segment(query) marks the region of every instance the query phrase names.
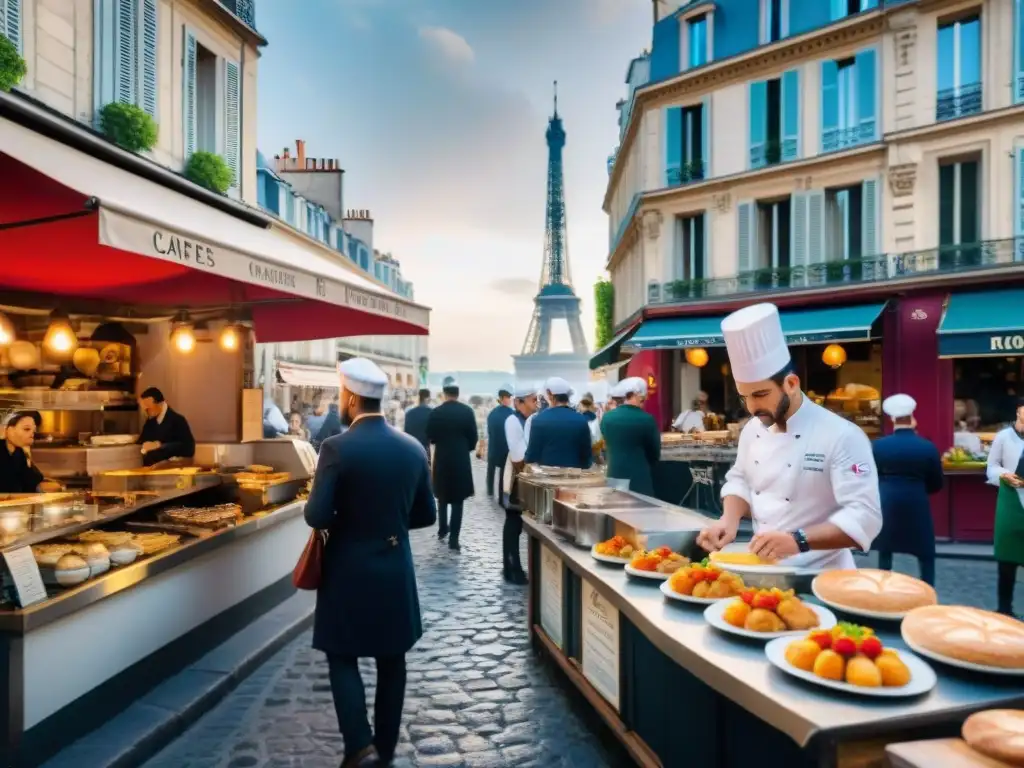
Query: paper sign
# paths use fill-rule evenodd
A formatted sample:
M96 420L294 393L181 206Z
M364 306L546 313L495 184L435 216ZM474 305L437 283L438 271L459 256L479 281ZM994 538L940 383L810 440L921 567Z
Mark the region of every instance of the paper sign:
M3 557L14 583L19 606L23 608L47 599L47 592L37 563L30 547L26 546L4 552Z

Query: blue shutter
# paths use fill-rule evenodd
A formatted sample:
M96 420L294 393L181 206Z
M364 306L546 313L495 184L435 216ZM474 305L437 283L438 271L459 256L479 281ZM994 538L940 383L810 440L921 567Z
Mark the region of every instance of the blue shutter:
M680 32L678 20L671 15L656 22L653 31L651 60L650 67L650 79L652 83L677 75L680 71Z
M765 146L767 138L767 83L763 81L750 83L749 88L748 116L749 122L749 167L753 169L766 165L766 157Z
M822 61L821 74L822 91L821 102L821 152L831 152L839 148L838 132L839 110L838 79L838 64L833 60Z
M846 16L846 0L831 0L831 20L834 21L840 20Z
M808 242L808 198L806 193L800 192L793 194L791 198L791 264L794 269L790 285L795 286L807 285L807 267L810 261Z
M226 163L233 173L232 187L240 187L241 176L240 171L241 139L240 68L237 63L225 60L224 65L224 155Z
M1014 252L1016 261L1024 261L1024 148L1018 147L1015 152L1015 169L1014 178L1015 182L1014 195L1014 212L1013 216L1014 224L1015 247Z
M674 186L681 183L682 122L683 109L679 107L671 107L664 110L665 132L665 168L664 172L665 186Z
M790 70L783 73L781 81L782 139L781 158L783 162L797 159L801 155L800 138L800 83L798 70Z
M753 202L741 202L737 206L738 240L737 255L738 253L737 272L741 274L753 270L756 250L756 233L755 206Z
M1015 0L1014 9L1014 54L1013 58L1014 64L1014 75L1011 85L1013 103L1019 103L1024 100L1024 0Z
M876 51L872 49L866 49L856 55L856 72L858 132L858 143L872 142L877 139L877 99L878 83L876 60Z
M197 122L197 42L195 36L186 29L184 33L183 90L184 148L184 157L186 161L196 150L198 129Z
M819 264L827 261L825 217L825 194L823 190L816 190L803 193L807 202L807 265Z
M158 38L157 27L158 21L157 0L142 0L141 70L140 75L140 106L151 116L156 118L157 114L157 42Z
M15 46L18 49L19 53L23 52L22 38L21 33L21 0L0 0L0 33L7 37Z
M117 68L115 61L116 21L117 14L115 0L95 0L93 11L93 110L97 128L100 121L100 110L107 104L116 100L115 76ZM0 32L4 24L0 23ZM8 0L0 0L2 4Z
M712 163L711 165L712 140L711 130L712 124L712 117L711 113L712 105L712 96L707 96L704 100L702 110L702 129L701 133L702 139L701 153L700 157L703 167L702 179L712 179Z
M712 217L710 212L703 213L704 251L702 255L703 262L702 277L706 280L711 277L711 267L713 256L711 245L711 233Z
M133 105L137 103L138 85L137 81L138 69L138 33L137 2L133 0L118 0L116 8L116 33L115 62L116 69L115 88L116 102Z
M881 185L877 179L868 179L863 182L862 189L862 220L861 251L862 257L874 257L881 253L879 230L880 214L880 197Z
M790 22L790 14L789 12L790 0L781 0L780 7L781 7L780 30L780 37L783 39L789 36Z

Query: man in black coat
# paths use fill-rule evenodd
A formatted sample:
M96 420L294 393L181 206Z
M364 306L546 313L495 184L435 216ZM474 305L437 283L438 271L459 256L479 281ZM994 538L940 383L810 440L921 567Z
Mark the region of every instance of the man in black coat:
M496 472L498 476L498 497L500 501L502 490L504 469L509 450L505 434L505 423L509 417L515 413L511 406L512 394L510 386L503 386L498 393L499 404L492 409L487 418L487 457L486 490L489 497L494 496L494 481Z
M528 464L540 464L545 466L586 469L591 467L593 460L592 440L589 424L584 416L571 408L569 402L572 391L571 385L561 377L551 377L544 386L552 406L537 413L533 418L524 461Z
M427 435L427 427L432 409L428 404L430 397L430 389L420 389L418 394L419 404L405 413L404 431L420 442L429 455L429 441Z
M342 768L358 768L390 764L398 742L406 681L405 655L422 635L421 613L408 531L433 525L436 515L425 450L413 439L390 427L381 414L381 404L388 377L371 361L357 357L341 364L343 422L352 428L323 442L311 492L305 507L305 520L312 528L328 531L315 612L313 647L327 654L332 693L346 752ZM374 657L377 670L374 729L368 723L365 692L357 663L361 657Z
M442 540L449 535L449 548L457 553L460 549L459 538L462 522L464 501L474 494L471 458L478 440L476 418L473 411L469 406L458 401L459 387L453 377L445 377L443 384L444 403L432 410L428 424L428 439L434 450L432 466L433 476L433 489L438 501L438 539ZM448 514L450 506L450 528Z
M141 445L144 466L149 466L174 458L192 459L195 454L195 442L188 423L184 416L170 408L160 390L151 386L141 393L140 404L148 417L136 442Z

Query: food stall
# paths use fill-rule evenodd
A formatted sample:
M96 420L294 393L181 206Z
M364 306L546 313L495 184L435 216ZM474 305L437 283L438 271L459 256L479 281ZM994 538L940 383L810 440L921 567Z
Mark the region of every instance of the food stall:
M735 462L739 425L731 424L729 430L690 434L666 433L662 435L661 457L653 473L656 498L681 506L695 509L714 518L722 514L720 494L726 474Z
M975 711L1024 705L1024 659L1016 658L1005 667L960 668L965 662L938 655L926 638L936 637L950 642L968 622L1002 622L992 632L1011 634L1024 644L1024 624L983 611L936 605L934 590L913 578L881 571L830 572L877 579L869 590L873 599L843 611L837 603L865 592L862 585L832 583L826 593L817 573L756 568L766 565L727 565L748 562L748 553L731 553L704 563L695 539L708 517L633 493L598 487L556 489L550 526L531 514L523 515L529 539L529 624L534 647L550 655L641 766L854 766L883 765L887 743L957 734L965 717ZM969 645L981 660L987 644L973 628ZM823 659L828 656L845 667L834 680ZM750 623L757 612L779 625L763 628ZM862 618L872 604L891 618ZM718 580L697 590L705 573ZM743 608L739 622L730 616L734 608ZM522 501L530 509L529 490Z

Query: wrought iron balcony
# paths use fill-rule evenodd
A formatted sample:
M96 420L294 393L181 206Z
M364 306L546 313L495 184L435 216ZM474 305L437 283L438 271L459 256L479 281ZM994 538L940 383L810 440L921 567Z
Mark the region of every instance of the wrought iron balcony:
M750 147L750 168L754 169L776 164L782 161L783 153L783 142L774 141L770 141L761 145ZM795 143L794 145L794 157L795 155Z
M973 271L995 269L1015 264L1024 264L1024 237L965 245L945 246L934 249L896 254L886 254L858 259L827 262L798 267L769 268L743 272L730 277L673 281L649 286L648 299L651 304L674 303L700 299L729 297L751 293L783 291L881 282L909 277L955 275Z
M824 153L836 151L870 143L876 140L875 129L875 121L871 120L850 128L838 128L822 130L821 151Z
M255 0L220 0L221 4L250 27L255 29Z
M942 121L959 118L982 112L983 93L982 84L979 82L954 88L942 90L937 93L936 114L936 121Z
M695 181L699 181L705 179L705 165L702 159L688 161L684 161L678 169L670 169L667 173L667 181L669 186L675 186L687 184Z

